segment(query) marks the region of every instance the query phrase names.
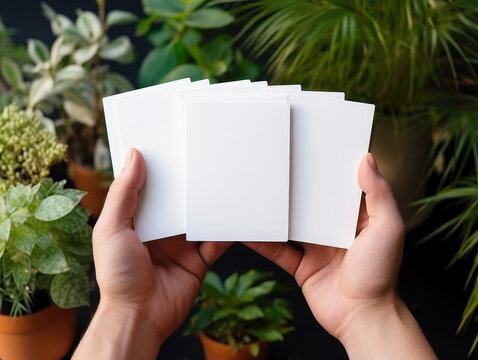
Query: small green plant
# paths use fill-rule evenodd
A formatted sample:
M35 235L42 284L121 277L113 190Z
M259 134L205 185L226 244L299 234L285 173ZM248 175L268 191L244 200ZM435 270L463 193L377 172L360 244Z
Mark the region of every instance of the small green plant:
M37 116L18 109L17 105L13 104L4 108L0 116L0 193L6 191L9 186L17 183L28 184L36 184L49 175L50 167L55 164L65 159L66 145L59 142L55 135L51 134Z
M259 352L258 340L271 342L283 340L283 335L294 329L288 324L292 318L289 303L275 294L278 287L277 280L272 280L270 274L254 270L250 270L240 275L234 273L223 282L216 273L209 271L204 280L197 302L200 310L190 319L190 325L186 334L203 332L213 339L229 345L233 351L250 344L250 353L256 357Z
M254 79L260 74L260 69L255 63L245 60L241 52L233 47L233 38L226 28L235 20L231 13L215 5L231 1L201 0L143 0L144 12L149 15L138 24L138 33L147 37L154 47L145 58L141 66L139 74L139 86L147 86L182 78L189 77L193 80L208 78L213 81L246 78Z
M52 301L59 306L65 308L81 306L89 304L89 285L87 271L92 260L91 237L92 229L87 223L89 212L77 205L85 193L74 189L63 189L65 181L54 183L51 178L46 178L35 186L19 184L10 186L8 192L0 193L0 311L14 316L39 310L33 306L42 292L47 293Z

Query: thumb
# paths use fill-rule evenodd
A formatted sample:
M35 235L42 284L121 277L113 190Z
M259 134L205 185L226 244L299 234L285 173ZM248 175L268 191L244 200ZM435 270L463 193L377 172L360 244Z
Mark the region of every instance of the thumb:
M366 195L365 200L366 207L369 220L370 227L391 231L404 232L404 226L402 218L393 194L392 188L379 172L377 164L372 154L369 153L363 157L359 168L358 177L359 185Z
M103 235L109 235L119 231L125 228L131 228L131 221L136 209L138 198L138 194L144 184L146 176L146 169L143 157L139 151L133 148L129 148L126 158L124 166L119 176L113 182L109 189L103 209L97 223L96 228L101 228Z

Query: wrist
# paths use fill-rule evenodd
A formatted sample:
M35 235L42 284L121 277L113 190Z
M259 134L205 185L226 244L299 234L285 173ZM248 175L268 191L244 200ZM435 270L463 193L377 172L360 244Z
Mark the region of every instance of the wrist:
M91 358L91 354L92 349L96 349L95 357L105 359L124 359L128 358L145 359L155 359L164 340L159 330L149 320L145 318L139 308L116 303L104 300L100 300L97 310L87 331L74 355L74 359L86 359Z
M402 359L407 358L436 359L435 355L422 332L418 324L402 300L395 294L391 294L380 301L366 303L351 312L339 334L338 338L345 348L350 359L359 359L364 358L371 359Z

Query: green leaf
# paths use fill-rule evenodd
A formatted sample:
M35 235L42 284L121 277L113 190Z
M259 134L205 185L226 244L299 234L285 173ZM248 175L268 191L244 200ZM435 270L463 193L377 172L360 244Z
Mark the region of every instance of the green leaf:
M49 51L46 45L42 42L38 40L34 39L29 39L28 41L27 50L30 57L36 64L40 63L44 63L48 61L50 54L49 56Z
M123 64L132 62L134 59L134 53L132 44L127 36L120 36L111 42L101 47L99 54L101 58L108 60L113 60Z
M35 240L36 236L36 232L32 228L27 225L17 226L12 227L11 232L10 238L9 242L22 252L28 255L31 255L33 249L36 243Z
M57 38L53 44L51 49L50 62L53 67L56 67L61 60L66 56L71 55L75 47L75 43L73 42L67 42L63 36L61 36Z
M34 196L38 190L37 186L33 187L30 185L24 185L20 183L10 187L6 195L6 199L8 204L13 208L20 208L27 207L32 201Z
M195 327L198 332L203 330L211 324L215 312L215 308L208 306L204 306L206 307L201 307L197 315L195 323Z
M161 47L167 42L173 38L176 35L176 31L167 26L164 26L160 29L158 29L151 32L147 35L147 39L156 47Z
M193 45L197 45L201 42L202 38L201 33L194 29L187 29L182 37L182 41L186 47L189 47Z
M7 242L3 240L0 239L0 258L2 257L5 250L5 249Z
M259 318L263 318L264 314L262 310L256 305L250 305L241 309L238 314L238 317L245 320L253 320Z
M218 274L212 271L208 271L205 277L203 282L203 286L206 286L211 288L221 294L225 294L225 290L223 286L222 282Z
M172 70L161 79L161 82L167 82L184 78L189 77L193 81L201 80L202 79L207 78L207 76L203 69L196 65L192 64L184 64L178 66Z
M260 347L258 343L256 342L257 343L250 344L249 349L250 353L253 357L257 357L258 356L260 351Z
M92 252L92 228L86 224L79 231L74 233L69 236L68 240L63 242L63 246L69 251L74 254L80 256L91 256Z
M56 274L64 272L68 270L69 268L68 264L64 255L57 247L52 244L52 245L43 248L39 246L35 246L32 252L31 257L32 265L42 273L47 274Z
M125 77L124 76L117 73L112 72L108 72L104 77L104 81L109 82L110 82L113 88L113 93L109 94L104 94L104 96L112 95L118 93L129 91L134 89L134 88L130 81Z
M98 43L94 43L94 44L84 47L81 48L75 51L73 55L73 58L76 63L81 65L89 61L95 56L99 49L99 45Z
M7 218L0 223L0 240L5 241L5 242L8 241L10 234L11 226L11 222L9 218Z
M8 254L10 255L5 257L3 263L5 271L5 275L12 274L16 285L19 288L23 288L27 284L30 279L32 273L31 268L30 261L29 257L25 254L19 252L19 253Z
M182 14L186 9L186 4L179 0L144 0L143 3L144 7L144 11L148 14L155 13L167 17L173 17Z
M42 200L40 204L35 212L35 217L40 220L45 221L51 221L59 219L68 214L73 210L77 203L68 197L59 195L53 195L43 200Z
M88 277L85 272L80 273L66 272L67 273L58 274L53 278L50 289L50 294L54 303L63 308L71 308L89 305L89 286Z
M1 62L1 71L4 78L6 82L10 85L16 90L23 90L25 87L21 70L19 66L12 60L8 58L3 58Z
M71 199L77 205L86 194L86 192L84 191L72 188L62 189L55 189L53 186L50 190L50 194L53 195L58 195L65 196Z
M94 116L92 111L93 109L89 106L69 100L64 100L63 105L64 109L72 121L76 122L92 127L95 125L95 121Z
M4 200L2 196L0 194L0 221L6 214L6 208Z
M141 87L143 87L157 84L176 64L176 56L174 52L170 48L166 46L161 48L154 49L148 53L143 62L140 68L139 73L139 82Z
M76 64L71 64L73 65L69 65L57 72L56 76L56 80L59 81L77 81L82 79L86 74L86 72L84 68L80 65Z
M22 209L17 210L9 216L12 223L18 223L23 224L27 218L29 218L31 215L28 209L24 208L20 208Z
M54 85L54 82L52 78L47 76L34 80L31 86L29 94L28 103L29 108L31 109L39 102L48 96L52 90Z
M234 21L234 17L228 13L228 12L218 8L208 8L206 9L201 9L194 12L188 17L186 21L186 25L193 27L206 29L219 28L226 26Z
M53 179L51 178L45 178L39 183L40 185L38 192L37 192L41 200L42 200L48 196L48 193L53 184Z
M227 292L227 293L231 294L234 289L237 283L238 279L238 274L236 273L234 273L231 275L225 280L224 285Z
M239 276L238 282L235 293L238 298L239 298L243 295L245 291L251 287L254 283L263 279L269 276L269 274L264 272L258 271L254 269L253 269L244 273Z
M146 18L143 19L139 21L136 32L138 36L142 36L146 34L150 29L153 24L153 23L157 21L159 17L159 15L154 13Z
M126 11L118 10L114 10L110 12L109 12L106 18L106 23L109 27L116 26L124 25L132 23L137 22L139 18L134 14L130 12Z
M78 17L76 21L76 26L80 34L86 39L90 40L90 42L96 41L100 38L102 34L101 24L96 14L88 11L79 11Z
M274 280L270 280L264 282L257 286L247 289L244 293L240 298L241 303L242 302L248 302L253 300L257 298L268 294L272 292L277 282Z
M57 220L51 222L52 226L58 229L68 233L74 233L78 231L86 224L88 220L90 215L89 211L77 205L68 215L64 216Z
M283 340L283 336L278 330L274 329L265 328L263 329L252 329L248 330L249 333L264 341L269 342L279 341Z

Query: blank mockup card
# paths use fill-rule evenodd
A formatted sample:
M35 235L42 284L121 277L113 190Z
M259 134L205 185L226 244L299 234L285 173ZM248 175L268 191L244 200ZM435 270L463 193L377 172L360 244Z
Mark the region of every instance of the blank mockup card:
M288 241L289 183L290 108L286 97L265 99L259 102L254 98L231 99L227 97L217 99L197 99L187 102L186 108L187 128L187 187L186 236L188 240L265 241Z
M252 82L245 80L210 85L208 80L191 82L188 78L108 97L103 100L114 173L116 178L120 172L128 149L134 147L141 151L145 159L147 170L147 181L141 192L134 220L137 233L143 242L185 233L188 241L295 241L348 248L354 240L361 197L357 176L359 162L368 149L375 105L345 101L345 94L340 92L324 92L302 91L300 85L269 85L265 82Z

